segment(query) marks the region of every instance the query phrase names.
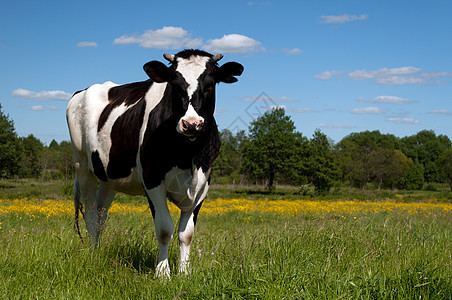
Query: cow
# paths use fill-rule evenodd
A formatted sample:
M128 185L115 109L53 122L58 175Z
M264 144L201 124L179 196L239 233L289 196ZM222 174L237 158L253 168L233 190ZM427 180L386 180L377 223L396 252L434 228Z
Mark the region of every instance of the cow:
M68 104L66 114L72 146L76 175L74 191L75 224L80 234L78 225L79 213L82 211L91 245L96 247L110 207L116 192L146 196L154 219L156 236L159 246L159 253L156 269L156 277L169 277L168 249L174 230L174 226L167 204L167 198L181 210L178 231L180 251L179 272L187 273L189 269L189 251L199 210L208 191L212 166L219 152L220 142L217 125L214 116L216 83L235 83L245 68L237 62L229 62L219 66L218 61L222 59L222 54L213 55L201 50L188 49L175 54L164 54L164 58L169 61L168 66L159 61L151 61L142 66L149 79L145 81L119 85L109 82L94 85L73 95Z

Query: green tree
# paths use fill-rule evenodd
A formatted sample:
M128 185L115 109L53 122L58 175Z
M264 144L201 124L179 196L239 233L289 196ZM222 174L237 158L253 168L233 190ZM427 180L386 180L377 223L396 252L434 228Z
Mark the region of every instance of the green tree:
M423 188L424 182L424 169L422 164L417 161L415 161L412 165L405 173L400 180L398 184L398 188L400 189L413 190L420 190Z
M71 179L75 176L75 172L73 159L72 152L72 146L70 142L66 141L62 141L59 145L58 150L59 148L59 162L57 166L60 171L61 174L64 174L64 177L66 181Z
M336 180L340 178L341 171L335 160L333 153L333 144L324 133L317 129L313 134L313 138L309 141L308 146L306 162L305 163L308 176L314 187L317 194L327 194L334 182Z
M364 190L370 178L369 154L377 149L377 143L373 132L365 131L367 132L356 133L352 133L344 138L339 144L339 146L345 153L342 155L352 158L347 161L347 168L350 170L349 177L352 182L359 183Z
M391 134L382 134L377 130L375 131L366 131L358 133L352 133L341 140L336 147L337 152L336 156L340 167L343 172L344 176L343 180L347 178L350 182L361 186L362 189L365 189L368 182L372 179L370 159L371 159L370 154L377 149L385 149L396 150L400 149L400 140Z
M19 174L20 163L22 159L23 153L23 149L14 127L14 122L2 110L1 103L0 106L0 176L5 177L11 177Z
M384 187L392 188L396 187L402 177L408 170L414 162L410 158L406 157L400 150L383 149L379 149L374 151L369 154L369 160L370 172L371 176L375 179L379 190L383 184Z
M412 136L406 137L401 139L402 147L403 152L414 161L418 161L424 166L424 178L425 182L446 182L446 175L443 170L438 164L438 160L442 153L452 147L451 141L447 136L441 135L437 135L431 130L423 130Z
M244 173L256 180L265 180L267 183L267 187L270 191L274 189L274 183L277 177L287 180L293 179L298 165L299 156L297 154L300 149L300 139L295 131L294 123L281 107L266 112L251 123L249 131L249 140L244 149L242 169Z
M235 135L227 129L225 129L220 132L221 147L219 151L219 154L214 164L213 169L215 176L220 183L227 183L234 182L240 179L240 170L242 162L242 149L246 142L246 136L244 131L240 131Z
M438 160L438 163L441 167L447 178L447 180L450 186L451 192L452 190L452 148L449 148L442 153Z
M20 174L19 172L20 177L28 177L26 178L33 177L37 178L40 176L41 172L40 158L44 147L42 143L39 139L35 137L32 134L25 138L21 138L21 142L23 146L24 155L23 155L20 168Z

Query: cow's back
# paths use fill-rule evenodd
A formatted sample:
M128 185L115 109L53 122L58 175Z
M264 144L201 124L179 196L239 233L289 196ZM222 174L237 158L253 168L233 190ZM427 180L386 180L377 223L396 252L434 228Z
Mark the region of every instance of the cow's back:
M67 106L66 115L74 152L78 152L79 155L83 153L87 156L96 149L101 148L99 144L100 139L97 134L97 126L100 115L109 102L108 99L108 92L111 87L118 86L111 82L106 82L103 84L96 84L88 88L73 95Z

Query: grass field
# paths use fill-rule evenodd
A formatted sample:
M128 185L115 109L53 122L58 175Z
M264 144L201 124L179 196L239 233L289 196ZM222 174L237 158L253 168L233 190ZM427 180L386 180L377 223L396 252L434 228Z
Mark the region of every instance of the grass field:
M340 199L297 199L292 195L286 199L282 198L284 194L270 195L255 193L249 198L220 199L209 196L200 213L191 252L192 273L188 276L177 274L178 240L173 238L170 249L171 280L164 281L154 278L155 266L158 250L152 219L144 198L132 198L120 194L113 207L98 250L92 251L86 240L80 241L73 229L73 214L71 201L58 196L57 188L43 188L38 185L33 188L52 191L49 197L38 196L16 197L4 190L0 202L0 296L5 299L212 299L220 298L255 299L451 299L452 291L452 203L427 193L413 197L413 193L388 192L388 197L363 201L348 197ZM227 198L227 192L215 190L211 194ZM171 207L174 222L177 222L177 209ZM15 190L14 183L3 184Z

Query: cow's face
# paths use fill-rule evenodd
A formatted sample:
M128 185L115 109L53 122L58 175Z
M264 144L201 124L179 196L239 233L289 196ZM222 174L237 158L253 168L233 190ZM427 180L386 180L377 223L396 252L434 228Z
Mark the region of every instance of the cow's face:
M196 135L206 129L212 123L215 106L215 85L220 82L231 83L238 81L235 77L241 75L243 71L243 66L235 62L230 62L218 67L217 63L223 56L220 54L212 55L203 51L195 50L185 50L175 55L165 54L164 58L171 62L170 68L158 61L151 61L144 65L144 70L152 80L159 83L168 82L171 92L173 113L176 117L178 121L175 125L177 132L186 136L193 140L196 138Z

